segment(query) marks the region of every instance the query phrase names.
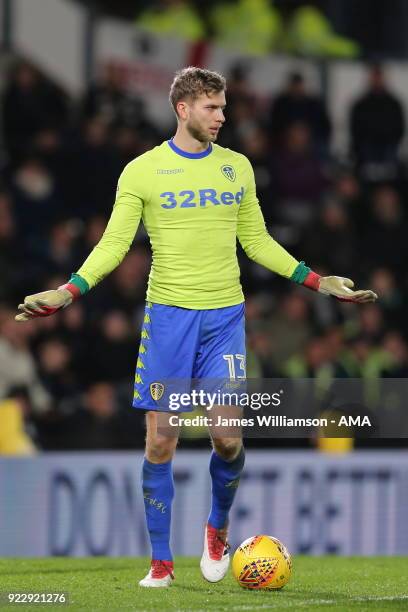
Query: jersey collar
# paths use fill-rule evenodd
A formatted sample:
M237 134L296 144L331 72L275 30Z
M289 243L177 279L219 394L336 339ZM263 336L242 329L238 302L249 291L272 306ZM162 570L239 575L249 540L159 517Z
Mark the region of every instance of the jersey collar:
M178 147L174 144L173 139L167 141L171 149L177 154L183 157L191 159L200 159L205 157L209 155L212 151L212 145L210 142L207 149L201 152L197 153L191 153L183 150Z

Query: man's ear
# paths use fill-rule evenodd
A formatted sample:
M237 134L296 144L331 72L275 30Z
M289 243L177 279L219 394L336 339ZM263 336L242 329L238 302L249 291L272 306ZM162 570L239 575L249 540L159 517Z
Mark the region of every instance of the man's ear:
M177 103L177 113L179 118L184 120L187 119L187 105L185 101L181 101Z

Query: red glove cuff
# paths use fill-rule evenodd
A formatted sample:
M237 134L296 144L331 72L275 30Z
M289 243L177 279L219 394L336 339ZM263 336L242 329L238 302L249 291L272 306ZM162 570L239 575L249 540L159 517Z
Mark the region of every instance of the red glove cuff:
M317 291L319 290L319 286L321 275L318 274L312 271L310 271L306 277L303 283L304 286L312 290Z
M81 296L81 292L79 288L74 284L69 282L57 288L59 289L63 289L67 290L72 294L73 298L73 300L77 299Z

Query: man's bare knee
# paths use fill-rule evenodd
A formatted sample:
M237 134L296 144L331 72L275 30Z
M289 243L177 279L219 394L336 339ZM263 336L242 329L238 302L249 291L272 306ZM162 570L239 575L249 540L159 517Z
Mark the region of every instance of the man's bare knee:
M219 456L223 459L227 461L233 461L238 455L242 447L242 440L238 438L214 438L212 439L214 449Z
M173 440L171 442L168 437L159 436L153 441L146 441L146 458L152 463L164 463L171 460L173 458L177 442Z

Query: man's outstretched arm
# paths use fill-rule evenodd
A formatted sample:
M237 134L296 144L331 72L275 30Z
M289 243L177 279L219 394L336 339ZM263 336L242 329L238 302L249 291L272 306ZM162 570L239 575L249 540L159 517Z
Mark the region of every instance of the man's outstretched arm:
M238 218L237 234L239 241L249 258L272 271L297 283L326 295L330 295L342 301L361 303L374 302L378 296L371 290L353 290L354 282L350 279L337 276L322 277L306 266L304 262L299 262L278 243L272 237L266 229L264 219L258 202L252 168L248 162L249 177L247 190L241 203Z
M59 310L66 307L97 284L120 264L131 246L139 224L143 207L143 196L134 186L138 182L135 178L135 170L130 163L119 178L118 192L111 216L101 240L94 248L80 269L73 275L67 283L55 289L41 292L25 297L24 302L18 306L19 314L14 318L18 321L26 321L34 318L52 315Z

